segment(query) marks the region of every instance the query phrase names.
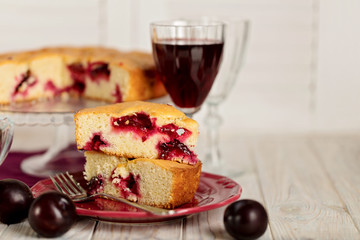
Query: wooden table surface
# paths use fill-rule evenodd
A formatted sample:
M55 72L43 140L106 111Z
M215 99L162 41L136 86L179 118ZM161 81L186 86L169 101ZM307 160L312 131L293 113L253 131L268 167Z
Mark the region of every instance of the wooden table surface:
M222 139L222 145L224 156L227 162L242 171L242 175L232 178L244 188L241 199L250 198L263 203L269 213L269 227L261 239L360 239L360 136L337 135L325 136L302 135L272 136L246 136L242 137L229 135ZM138 226L81 219L64 235L59 239L232 239L224 230L223 221L224 206L223 207L170 223ZM31 229L27 221L9 226L0 223L0 239L39 239L38 235Z

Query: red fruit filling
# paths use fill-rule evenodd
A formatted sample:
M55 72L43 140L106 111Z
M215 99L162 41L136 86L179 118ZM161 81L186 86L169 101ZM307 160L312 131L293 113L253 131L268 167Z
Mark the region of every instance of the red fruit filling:
M187 138L191 136L192 132L187 129L179 127L173 124L169 124L158 127L156 124L156 118L152 118L147 114L143 112L139 112L135 114L128 116L124 116L120 118L111 118L111 123L113 128L117 131L127 131L132 132L138 135L142 140L142 142L146 141L151 135L158 133L168 136L168 142L164 143L160 142L158 144L159 158L164 159L171 160L175 158L181 158L185 162L191 164L195 164L198 160L196 155L183 143Z
M103 192L103 179L102 175L100 175L96 177L92 177L88 183L87 184L88 186L87 193L91 195L96 193Z
M114 184L114 185L120 189L121 193L124 198L128 198L129 196L134 195L137 197L141 197L139 185L138 183L140 179L140 177L138 174L135 178L134 176L131 172L126 178L116 177L111 177L110 179ZM118 181L113 181L114 179L118 179Z
M127 131L135 132L139 136L141 137L143 142L147 140L149 137L155 133L160 133L168 136L170 141L177 139L183 141L187 139L192 133L188 130L184 128L180 128L173 124L169 124L158 127L156 124L156 118L152 118L147 114L143 112L138 112L133 115L129 116L124 116L120 118L111 118L112 127L118 131L120 130Z
M73 63L67 66L67 67L70 73L71 78L78 81L83 82L85 82L86 72L86 71L82 64L80 63Z
M158 128L159 132L160 132L169 136L171 141L175 139L182 141L186 140L191 134L191 131L188 130L184 128L180 128L177 126L173 124L166 124L168 125L164 125Z
M60 92L60 90L55 86L53 82L49 80L50 81L47 81L44 87L45 92L46 91L50 91L56 93Z
M84 67L82 63L73 63L67 66L68 71L69 70L71 78L74 82L71 87L67 88L62 91L65 91L73 90L81 94L85 91L86 85L86 78L87 76L93 81L98 83L100 80L104 80L109 81L110 71L107 63L98 61L100 62L98 62L88 63L88 64L87 68Z
M187 163L193 165L197 163L198 162L197 155L195 154L190 150L189 150L187 146L175 138L174 140L166 143L159 143L158 148L159 152L159 156L161 159L165 159L170 160L176 158L181 158L184 163Z
M119 85L117 83L116 86L115 90L112 95L113 96L115 97L115 102L118 103L123 101L122 98L122 96Z
M124 116L120 118L111 118L111 123L114 129L119 130L135 132L138 136L140 136L143 142L147 140L149 136L153 134L155 130L155 125L156 119L150 119L149 115L143 112L140 112L130 116Z
M88 65L88 73L90 77L91 80L98 83L100 80L104 80L109 81L110 71L107 63L99 61L100 62L96 62L90 63Z
M86 87L85 83L81 82L74 82L71 88L73 90L79 93L80 94L81 94L85 91L85 87Z
M68 69L71 77L74 82L72 86L71 85L71 89L81 94L85 91L85 84L86 74L87 74L85 69L81 63L74 63L67 66Z
M101 133L94 133L92 137L85 145L83 149L84 150L95 150L99 151L102 146L108 146L109 144L105 141L101 135Z
M44 90L46 91L50 91L54 93L54 95L59 95L63 92L67 90L65 89L66 90L56 87L52 81L50 79L49 82L48 80L44 86Z
M26 96L28 93L29 89L30 89L35 86L38 82L37 78L33 77L31 74L30 70L28 70L28 71L22 74L21 75L20 77L15 79L18 83L15 88L12 94L12 97L14 97L19 94L23 95L21 96Z

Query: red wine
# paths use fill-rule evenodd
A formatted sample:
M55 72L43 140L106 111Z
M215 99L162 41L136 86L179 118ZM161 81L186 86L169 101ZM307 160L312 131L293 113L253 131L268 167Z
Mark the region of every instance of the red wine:
M177 39L175 40L166 40L159 42L153 44L154 59L161 79L175 104L180 107L185 108L199 107L205 100L212 86L218 71L222 56L223 42Z

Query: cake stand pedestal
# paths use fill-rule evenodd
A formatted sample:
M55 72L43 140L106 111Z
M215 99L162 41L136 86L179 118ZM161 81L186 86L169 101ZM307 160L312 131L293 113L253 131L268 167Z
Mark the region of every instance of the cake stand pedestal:
M75 112L83 108L93 107L107 104L104 102L94 101L85 99L75 98L76 99L70 98L66 99L56 99L52 100L11 104L12 105L1 105L0 108L1 113L9 117L14 122L15 126L56 126L56 131L53 141L45 153L29 157L23 160L21 164L21 170L25 173L33 176L42 177L47 177L59 172L70 171L80 171L83 169L84 159L83 153L77 151L75 145L70 146L69 137L70 127L74 127L73 117Z
M61 125L56 127L56 132L53 140L51 145L46 152L42 154L29 157L22 161L21 166L21 170L25 173L34 176L47 177L55 174L60 172L69 171L80 171L83 169L84 157L82 153L77 151L75 146L71 149L67 149L70 144L68 138L69 130L69 126L65 125Z

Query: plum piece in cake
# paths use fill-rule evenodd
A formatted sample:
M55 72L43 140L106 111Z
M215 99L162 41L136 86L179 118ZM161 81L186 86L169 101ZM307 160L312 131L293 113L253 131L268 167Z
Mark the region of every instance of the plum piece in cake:
M107 154L121 156L128 158L136 158L165 159L194 165L199 161L194 151L198 136L198 125L196 121L185 116L185 114L170 105L138 101L135 101L79 110L75 115L76 131L76 140L78 149L83 150L94 150L101 151Z

